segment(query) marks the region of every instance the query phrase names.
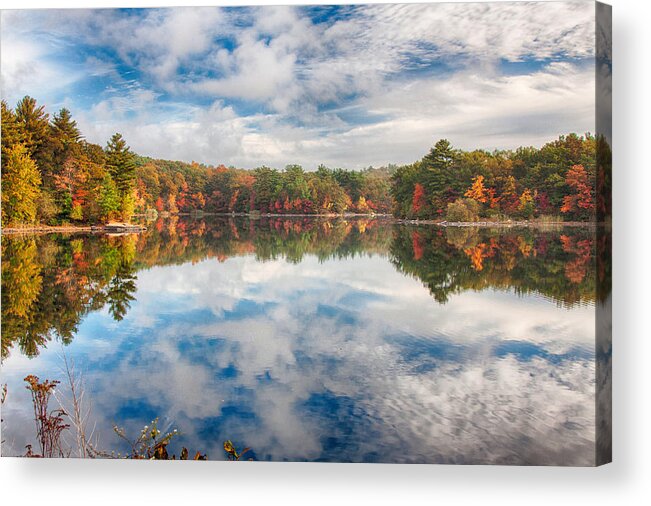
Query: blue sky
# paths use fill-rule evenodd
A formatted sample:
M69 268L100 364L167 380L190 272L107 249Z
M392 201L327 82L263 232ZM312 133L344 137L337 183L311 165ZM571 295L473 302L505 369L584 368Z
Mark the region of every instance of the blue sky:
M46 105L51 113L65 106L71 110L89 141L104 144L112 133L120 130L137 153L157 157L250 168L263 164L279 167L297 162L312 170L320 163L350 168L408 162L421 158L439 137L449 138L457 147L493 149L542 144L562 133L594 131L594 4L590 2L426 4L329 6L2 11L2 95L11 105L28 93Z

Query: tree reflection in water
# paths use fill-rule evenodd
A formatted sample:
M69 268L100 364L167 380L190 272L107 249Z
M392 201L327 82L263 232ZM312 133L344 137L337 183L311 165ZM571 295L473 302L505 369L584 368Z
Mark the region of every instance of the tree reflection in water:
M143 234L117 236L95 235L73 235L9 236L2 239L2 359L6 358L13 348L32 358L53 339L71 343L83 316L106 307L116 321L123 320L135 298L138 270L160 265L192 263L214 258L221 262L233 256L252 255L259 261L282 259L299 264L305 255L315 255L320 261L375 254L388 256L397 270L421 280L437 302L444 304L451 295L470 290L496 289L513 290L519 294L539 293L566 307L596 301L594 230L589 228L567 228L562 230L449 228L398 225L382 219L263 218L258 220L229 217L210 217L203 219L173 217L156 221Z

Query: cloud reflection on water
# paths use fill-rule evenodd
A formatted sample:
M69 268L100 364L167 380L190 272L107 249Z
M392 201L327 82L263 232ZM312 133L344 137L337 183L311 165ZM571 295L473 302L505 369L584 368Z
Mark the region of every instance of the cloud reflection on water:
M446 305L438 305L419 281L398 273L384 254L320 262L309 254L297 265L277 259L260 263L251 255L143 270L138 275L136 300L124 320L117 325L105 310L88 315L68 351L84 369L105 445L113 445L110 424L115 422L135 429L158 415L183 431L182 444L208 452L213 459L221 455L221 442L229 438L253 448L257 459L587 465L594 462L594 306L586 305L565 309L537 295L519 296L509 291L486 290L452 295ZM32 364L13 356L3 364L3 375L18 399L24 398L20 383L28 367L46 377L58 366L55 346ZM20 454L30 428L28 403L7 409L10 450Z

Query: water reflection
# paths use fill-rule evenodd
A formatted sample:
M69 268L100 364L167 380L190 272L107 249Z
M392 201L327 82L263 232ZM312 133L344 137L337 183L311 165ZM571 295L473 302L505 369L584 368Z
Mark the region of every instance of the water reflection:
M574 229L552 232L487 230L397 226L377 220L245 219L159 220L141 236L3 238L2 323L3 378L15 395L3 411L8 437L2 452L17 455L29 439L29 403L20 381L27 372L55 378L60 365L54 338L70 344L66 349L84 369L104 445L118 445L110 433L113 422L135 429L159 415L184 432L178 444L201 449L217 459L224 438L253 447L257 460L295 460L560 464L591 464L594 460L594 248L589 231Z
M392 263L402 272L413 275L424 282L437 302L445 303L451 294L461 293L467 290L482 290L488 288L512 290L521 295L536 293L547 297L566 307L595 300L595 263L594 231L579 228L550 232L544 232L528 229L513 231L488 230L466 227L440 229L429 227L402 228L397 230L391 247Z

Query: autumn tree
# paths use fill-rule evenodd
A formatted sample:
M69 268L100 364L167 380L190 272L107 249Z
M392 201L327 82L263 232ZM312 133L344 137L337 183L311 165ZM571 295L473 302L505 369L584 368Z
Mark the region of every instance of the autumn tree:
M519 197L517 191L517 183L514 176L510 175L505 180L500 196L501 208L507 213L512 213L518 210L519 204Z
M550 212L553 208L546 192L538 192L535 196L535 201L536 207L539 213L544 215Z
M41 178L35 162L30 157L25 145L17 144L7 150L3 155L6 160L5 169L2 180L2 225L29 224L34 223L37 215L37 204L41 191Z
M499 150L492 152L481 150L465 151L453 149L446 140L439 141L419 163L398 167L391 177L394 215L405 217L414 216L413 193L417 182L425 188L430 208L419 213L422 217L437 218L449 203L464 195L484 205L481 214L487 216L522 216L521 196L528 188L535 203L535 213L547 214L564 205L568 193L577 194L576 190L568 191L567 166L580 165L584 167L591 188L597 178L596 160L599 143L595 137L589 134L582 135L568 134L539 147L522 147L515 150ZM590 219L589 213L578 214L567 212L575 219ZM524 213L530 215L530 208Z
M594 197L594 187L589 181L585 168L581 165L575 165L567 172L565 180L567 185L572 189L573 193L564 197L560 212L573 214L578 217L588 219L593 217L595 208Z
M519 198L519 205L518 210L521 216L525 218L530 219L534 217L536 207L534 202L535 197L533 193L529 189L525 189L522 193Z
M413 212L417 215L419 215L427 205L426 198L425 190L422 184L417 183L414 185L414 189L412 199L412 206Z
M25 141L24 130L23 126L18 120L13 110L8 107L6 101L2 99L1 104L1 121L2 133L1 137L2 155L2 169L4 175L4 170L6 159L5 155L9 149L17 144Z
M607 168L596 168L597 153L606 151L602 141L589 134L561 136L539 148L529 147L489 152L481 149L466 151L456 149L445 139L439 140L422 159L409 165L349 170L320 166L313 173L297 165L289 165L282 171L264 166L254 170L146 158L133 154L120 134L115 134L104 148L85 141L70 111L63 108L51 117L32 97L24 97L13 110L2 101L2 173L4 178L10 150L22 143L41 176L36 218L39 222L52 224L75 220L90 222L110 215L128 220L136 208L140 213L152 208L173 213L202 209L215 212L338 213L351 209L366 213L392 212L399 217L442 218L451 202L453 213L478 205L480 216L529 216L549 213L558 208L571 219L593 219L597 209L595 181L599 180L600 188L607 187ZM598 206L602 215L609 203L602 197ZM118 209L114 209L114 191L117 195Z
M475 200L481 203L486 203L488 199L488 195L487 190L484 186L484 176L478 175L473 179L473 183L471 187L465 192L464 196Z
M113 218L120 210L120 200L117 188L110 174L106 173L98 188L98 201L100 212L100 216L102 219L109 220Z
M310 191L310 199L315 205L316 212L323 213L334 213L339 214L345 212L352 204L351 199L337 182L334 178L332 172L322 167L309 180L308 184Z
M367 200L366 199L363 195L361 195L358 200L356 204L356 208L358 213L366 214L372 212L372 210L368 204Z

